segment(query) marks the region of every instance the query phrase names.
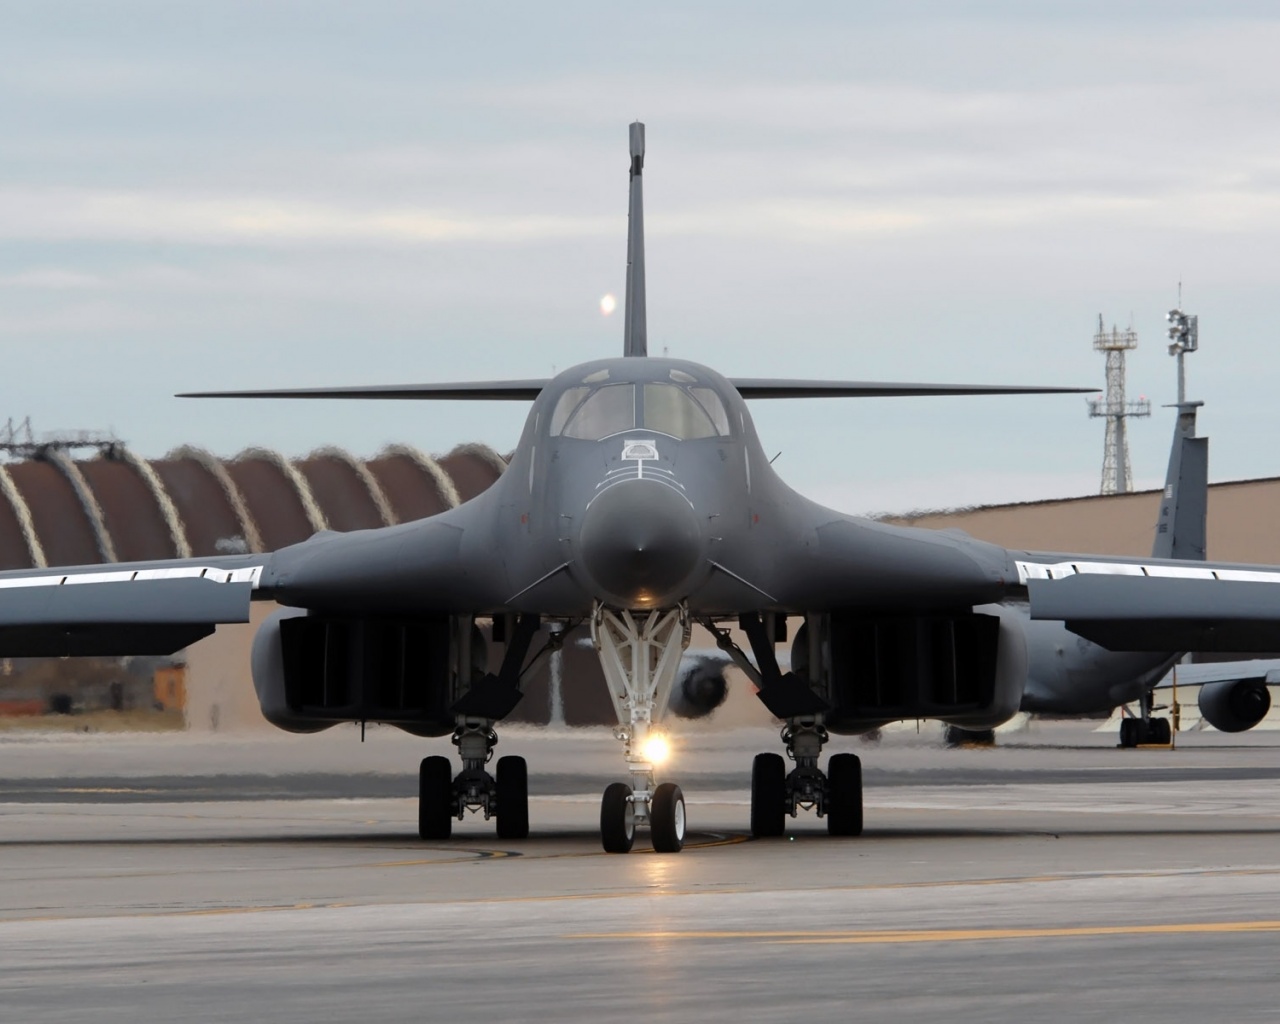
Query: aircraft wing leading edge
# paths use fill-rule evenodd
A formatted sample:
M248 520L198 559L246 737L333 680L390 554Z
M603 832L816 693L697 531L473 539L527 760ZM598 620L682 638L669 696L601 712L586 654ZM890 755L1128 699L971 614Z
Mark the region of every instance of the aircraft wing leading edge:
M1084 393L1096 392L1097 388L1084 388L1008 385L964 385L903 382L848 381L757 378L731 378L731 382L744 399L781 399L838 397L926 397Z
M1197 574L1187 569L1166 575L1149 575L1151 567L1105 564L1108 571L1082 571L1059 577L1027 578L1031 619L1064 621L1069 630L1108 649L1120 651L1272 651L1280 649L1280 573L1240 567L1215 569L1210 563ZM1132 574L1117 574L1119 567L1139 570Z
M841 397L925 397L1083 393L1097 392L1096 388L1002 385L964 385L900 382L802 380L763 378L732 378L731 382L745 399L779 399ZM252 398L451 400L494 400L533 401L550 382L544 379L521 380L271 389L178 393L179 398Z
M182 393L175 396L181 398L290 398L313 399L488 400L533 401L550 381L543 379L479 382L435 383L420 384L241 390Z
M228 566L222 559L176 560L108 567L98 566L50 570L30 570L0 574L0 657L122 656L170 654L212 633L218 623L248 622L250 605L261 580L264 562L236 556Z

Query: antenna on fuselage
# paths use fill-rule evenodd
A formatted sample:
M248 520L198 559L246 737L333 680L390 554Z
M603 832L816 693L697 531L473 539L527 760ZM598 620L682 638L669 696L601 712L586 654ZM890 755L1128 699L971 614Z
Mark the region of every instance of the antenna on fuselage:
M647 356L647 349L642 181L645 141L644 124L637 121L630 124L630 188L624 334L624 356Z

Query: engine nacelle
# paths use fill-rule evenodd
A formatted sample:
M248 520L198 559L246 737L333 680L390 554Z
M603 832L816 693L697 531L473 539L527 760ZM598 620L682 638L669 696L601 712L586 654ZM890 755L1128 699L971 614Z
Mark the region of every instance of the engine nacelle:
M689 719L700 718L710 714L726 700L728 683L724 673L729 663L721 656L692 654L684 657L668 703L669 710L679 717Z
M298 609L284 609L267 618L255 636L251 656L252 675L263 716L272 724L289 732L314 733L342 722L377 722L391 724L417 735L436 736L451 733L457 720L450 708L457 698L452 681L451 623L447 617L409 620L312 615Z
M1240 732L1253 728L1267 715L1271 706L1271 696L1265 679L1242 679L1207 683L1201 687L1198 702L1202 717L1217 730L1224 732Z
M1026 636L1013 611L997 607L994 614L967 613L885 617L832 614L826 623L825 654L829 701L834 707L824 716L827 727L836 732L859 732L896 720L933 719L974 730L990 729L1008 720L1018 709L1028 671ZM793 651L793 670L808 662L808 656Z
M338 722L301 717L290 708L286 693L283 649L280 626L282 620L304 615L305 611L298 609L284 609L274 613L265 620L254 636L251 651L251 674L263 716L271 724L283 730L298 733L315 733L330 727Z

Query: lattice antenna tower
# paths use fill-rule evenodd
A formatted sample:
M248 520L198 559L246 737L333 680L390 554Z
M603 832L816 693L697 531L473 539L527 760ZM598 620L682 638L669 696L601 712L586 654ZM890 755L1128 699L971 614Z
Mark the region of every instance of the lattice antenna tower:
M1101 495L1127 493L1133 490L1126 424L1129 418L1151 416L1150 400L1126 401L1125 353L1137 347L1138 341L1136 331L1131 328L1121 331L1115 326L1108 332L1100 313L1093 341L1094 349L1106 354L1106 397L1090 399L1089 404L1090 418L1104 418L1106 422L1101 488Z
M109 432L83 430L34 433L29 415L19 422L10 417L0 428L0 454L17 459L46 459L51 452L59 451L66 452L82 448L96 448L101 456L114 457L117 450L124 447L124 443Z

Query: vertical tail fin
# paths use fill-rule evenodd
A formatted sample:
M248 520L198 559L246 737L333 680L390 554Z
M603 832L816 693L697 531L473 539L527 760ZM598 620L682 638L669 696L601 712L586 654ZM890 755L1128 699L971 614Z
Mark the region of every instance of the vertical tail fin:
M630 124L630 190L624 334L624 356L647 356L647 347L642 181L645 142L644 125L637 121Z
M1196 437L1196 410L1203 402L1181 402L1176 406L1178 413L1168 467L1164 492L1157 521L1157 530L1152 553L1154 557L1204 561L1206 554L1207 475L1208 439Z

